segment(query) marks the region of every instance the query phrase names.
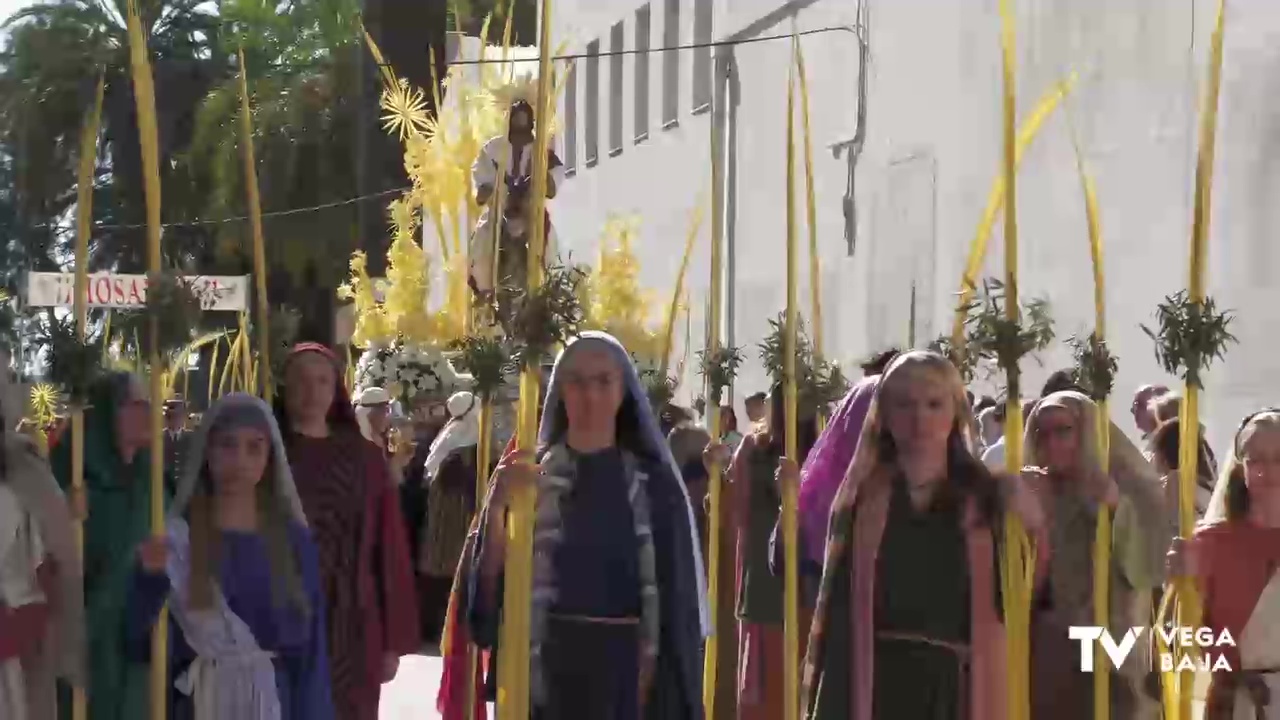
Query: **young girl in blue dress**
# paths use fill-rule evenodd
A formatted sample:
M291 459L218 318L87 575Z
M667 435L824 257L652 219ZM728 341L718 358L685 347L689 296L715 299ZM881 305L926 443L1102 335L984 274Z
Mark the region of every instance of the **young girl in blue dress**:
M167 599L170 610L170 719L184 720L332 720L333 715L317 557L285 455L281 435L268 405L250 395L234 394L221 399L204 416L168 520L168 535L143 543L130 595L127 634L131 651L143 658L149 652L150 631Z

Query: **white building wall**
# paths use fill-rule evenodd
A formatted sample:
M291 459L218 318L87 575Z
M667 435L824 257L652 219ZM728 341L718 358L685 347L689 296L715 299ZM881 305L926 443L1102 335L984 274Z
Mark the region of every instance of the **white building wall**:
M1158 301L1185 286L1199 102L1216 3L1209 0L1018 0L1018 109L1024 117L1053 84L1074 70L1081 80L1065 107L1050 118L1024 158L1018 188L1023 295L1049 298L1061 338L1093 327L1092 284L1082 200L1070 139L1073 124L1098 187L1106 249L1109 338L1121 362L1114 415L1128 428L1128 395L1143 382L1175 382L1158 368L1140 323L1150 323ZM890 344L907 343L912 285L917 298L916 340L919 345L947 329L963 262L1000 163L1000 73L997 0L870 0L870 51L867 143L857 170L858 243L852 258L846 250L842 204L848 166L827 148L852 137L856 122L857 45L851 33L825 32L802 38L809 71L827 352L848 364ZM1242 311L1233 329L1241 342L1211 375L1203 415L1214 445L1223 450L1241 415L1280 399L1275 323L1280 317L1280 292L1268 283L1280 272L1280 251L1270 233L1280 212L1273 198L1280 183L1280 6L1272 0L1231 0L1219 127L1209 287L1222 306ZM608 156L608 57L600 58L600 162L579 168L554 205L563 246L593 257L600 228L609 214L635 212L643 217L641 252L645 283L664 293L670 290L691 208L709 186L710 113L691 108L693 50L680 52L679 125L662 128L662 54L650 56L650 137L632 142L635 56L625 60L622 153ZM736 390L739 398L765 385L754 347L785 301L784 193L785 99L791 43L785 39L737 45L732 49L737 128L732 227L734 343L747 346L750 359ZM714 37L724 40L745 29L757 36L810 30L855 23L858 0L714 0ZM610 26L622 19L631 48L637 0L560 0L552 32L576 53L594 38L608 51ZM1064 345L1025 366L1029 390L1071 359ZM690 279L694 298L706 299L708 249L705 226ZM666 0L652 0L651 47L662 47ZM681 43L692 43L695 0L680 0ZM1003 247L999 225L988 249L987 274L1001 274ZM575 88L580 118L586 103L581 60ZM701 317L694 315L694 346L700 346ZM802 253L802 284L807 286L807 253Z

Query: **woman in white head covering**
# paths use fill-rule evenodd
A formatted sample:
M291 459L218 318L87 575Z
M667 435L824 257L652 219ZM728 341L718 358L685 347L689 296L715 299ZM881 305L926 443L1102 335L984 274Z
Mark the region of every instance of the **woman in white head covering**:
M355 410L356 418L363 436L384 450L387 450L387 434L390 428L391 396L381 387L367 387L358 394L355 400Z
M450 396L446 406L450 419L433 442L425 463L424 480L427 485L426 515L419 556L421 577L420 598L422 605L424 640L433 642L439 639L447 608L449 595L475 506L477 462L477 445L479 441L479 401L472 393L463 391Z
M1158 475L1138 449L1113 423L1109 425L1109 468L1104 473L1097 444L1098 405L1080 392L1062 391L1040 399L1029 416L1025 433L1026 465L1025 479L1044 504L1049 538L1050 573L1046 601L1033 618L1033 716L1039 720L1088 720L1092 715L1092 676L1076 671L1076 643L1068 638L1069 626L1094 625L1094 549L1098 514L1103 507L1112 513L1113 523L1109 590L1109 611L1112 634L1118 637L1131 627L1149 624L1151 591L1161 585L1163 558L1171 540ZM1159 711L1143 692L1141 683L1150 667L1144 649L1132 653L1111 685L1111 716L1117 720L1153 717Z
M71 513L46 460L29 440L8 431L16 425L14 416L22 405L22 396L9 380L7 363L0 365L0 485L0 717L10 720L52 720L56 717L55 678L82 687L85 679L85 633L81 565L73 536Z
M1220 473L1203 525L1190 540L1176 539L1169 555L1169 569L1174 576L1188 576L1195 581L1203 603L1203 624L1213 629L1216 637L1228 630L1236 646L1212 648L1212 663L1220 652L1233 672L1213 672L1205 720L1252 720L1280 718L1280 600L1280 458L1280 408L1271 408L1246 417L1235 435L1230 454Z
M320 590L316 548L309 533L276 422L268 405L253 396L235 393L222 399L207 412L192 444L190 459L168 519L168 536L143 542L130 596L126 633L135 652L145 657L152 626L166 600L171 612L170 656L174 681L170 694L170 717L198 720L329 720L334 718L325 637L323 596Z
M447 457L460 448L473 446L479 441L479 404L477 399L471 392L463 391L451 396L446 405L449 418L445 426L433 442L425 464L425 478L428 483L436 474Z

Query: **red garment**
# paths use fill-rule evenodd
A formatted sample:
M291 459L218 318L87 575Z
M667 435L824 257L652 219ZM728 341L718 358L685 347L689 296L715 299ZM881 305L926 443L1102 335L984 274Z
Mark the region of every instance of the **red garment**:
M52 575L53 568L50 563L43 563L37 571L37 581L50 602L29 604L12 609L0 604L0 661L33 655L45 640L51 613L50 603L56 599L48 593L57 586Z
M1229 521L1206 527L1195 534L1194 541L1199 553L1198 563L1200 568L1199 586L1201 591L1204 611L1204 624L1218 633L1227 628L1238 644L1260 596L1280 564L1280 529L1263 528L1246 521ZM1222 647L1232 668L1241 667L1236 647Z
M484 668L491 659L488 652L476 653L479 660L474 667L469 667L470 651L474 646L470 630L467 596L467 581L470 568L465 565L473 553L477 525L483 515L478 512L473 519L448 605L441 647L444 665L437 697L437 711L443 720L483 720L487 717L483 683ZM468 680L477 699L473 711L473 718L467 718L466 705ZM504 450L499 464L518 449L514 435Z
M333 408L329 412L329 437L311 438L292 433L286 434L287 453L298 490L319 554L321 583L326 602L331 681L337 720L376 720L386 658L415 654L421 647L412 565L396 488L383 451L360 435L339 371ZM298 345L291 357L313 351L338 362L324 345ZM279 395L282 412L284 390Z

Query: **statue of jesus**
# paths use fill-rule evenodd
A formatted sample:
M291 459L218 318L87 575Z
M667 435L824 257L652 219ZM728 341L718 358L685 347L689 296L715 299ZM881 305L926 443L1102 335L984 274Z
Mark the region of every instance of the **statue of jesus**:
M536 127L533 109L525 100L516 100L511 108L507 135L492 138L483 147L471 169L477 203L485 208L469 244L469 284L480 303L497 306L497 319L508 332L512 295L526 288L529 227L529 206L531 190ZM563 163L549 147L547 189L547 199L554 198L565 177ZM543 257L545 266L556 257L554 237L548 213L544 209L545 241ZM502 213L496 213L493 206L498 182L506 184Z

